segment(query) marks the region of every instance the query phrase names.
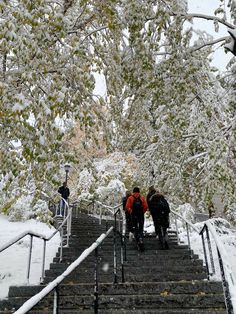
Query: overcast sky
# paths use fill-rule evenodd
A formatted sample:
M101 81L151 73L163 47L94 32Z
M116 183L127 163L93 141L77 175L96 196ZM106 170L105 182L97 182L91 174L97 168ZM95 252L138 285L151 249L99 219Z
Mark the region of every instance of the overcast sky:
M214 11L219 7L220 0L188 0L189 13L200 13L210 15L214 15ZM194 27L198 29L207 31L209 34L213 35L215 39L226 36L228 36L227 27L222 25L220 25L218 34L214 30L214 26L213 21L209 21L201 19L194 19ZM232 57L233 55L229 52L226 54L223 47L220 47L220 43L214 46L216 50L213 56L212 64L218 68L222 71L226 71L226 65ZM227 19L230 23L230 20L227 16Z

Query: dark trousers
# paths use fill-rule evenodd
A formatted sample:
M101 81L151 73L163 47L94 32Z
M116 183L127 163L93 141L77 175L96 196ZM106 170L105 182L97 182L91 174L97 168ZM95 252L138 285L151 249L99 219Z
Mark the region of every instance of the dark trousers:
M158 238L162 247L163 248L167 246L168 235L167 232L167 228L160 225L157 228L157 232Z
M155 232L158 237L159 240L162 247L164 247L168 246L167 242L168 238L167 230L169 226L169 219L168 217L162 218L159 217L158 213L154 210L155 211L151 211L151 213L155 229Z
M125 213L126 221L126 231L128 232L132 232L132 233L134 232L133 227L131 214L126 211Z
M138 242L143 239L144 220L144 213L141 213L137 215L132 214L132 222L134 233L135 238L137 242Z

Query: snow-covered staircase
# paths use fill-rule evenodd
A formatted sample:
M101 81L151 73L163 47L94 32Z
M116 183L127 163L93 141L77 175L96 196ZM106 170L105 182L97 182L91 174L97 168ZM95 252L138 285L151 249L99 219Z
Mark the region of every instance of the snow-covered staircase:
M118 284L113 284L113 235L109 236L99 250L99 313L104 314L111 313L128 314L171 313L222 314L226 312L221 282L209 282L201 260L195 254L191 260L189 249L185 245L177 245L176 233L170 230L169 237L170 250L161 250L157 239L153 237L145 237L145 249L143 253L139 252L134 242L127 244L127 260L125 264L125 283L121 284L121 271L118 272ZM44 284L37 286L10 287L9 298L0 302L0 313L10 314L32 296L38 292L49 282L62 273L82 252L98 238L101 233L106 231L105 222L100 225L97 219L81 214L78 218L74 218L72 224L72 235L69 248L64 248L63 263L59 263L59 253L45 274ZM94 291L94 255L90 255L59 287L59 314L65 314L84 313L88 314L93 313ZM52 293L29 312L35 314L52 313L53 295Z

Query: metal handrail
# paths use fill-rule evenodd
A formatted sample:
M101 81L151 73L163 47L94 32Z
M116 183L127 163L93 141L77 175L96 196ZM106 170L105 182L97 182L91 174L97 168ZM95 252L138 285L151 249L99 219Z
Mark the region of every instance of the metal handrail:
M209 231L213 238L216 245L216 249L219 262L223 288L224 295L227 312L227 314L231 314L236 313L236 309L233 309L233 305L231 299L229 284L235 286L236 281L233 274L231 265L228 262L226 265L227 257L226 259L227 254L225 250L223 245L217 236L216 231L213 225L209 222L205 222L203 227L200 231L194 225L179 214L172 210L171 211L174 215L175 219L175 223L178 243L179 243L178 229L177 218L178 218L185 222L186 226L187 235L188 241L188 246L190 251L191 257L193 257L191 247L190 236L189 232L191 228L200 235L202 239L203 250L208 280L210 280L210 277L215 274L215 268L212 249L210 240ZM206 245L204 237L204 232L206 233L207 245ZM211 268L211 272L209 265L208 256L209 256ZM227 272L224 271L227 266ZM229 278L227 278L227 274L229 274ZM208 248L208 255L207 252L207 246ZM224 262L222 261L224 256Z
M201 235L202 239L204 255L208 276L208 279L215 274L215 268L210 238L209 232L214 240L216 247L217 254L219 263L222 282L226 306L227 314L233 314L235 309L233 309L233 303L232 305L230 290L229 285L235 287L235 280L231 265L228 263L226 263L227 259L227 254L224 247L219 238L213 225L209 222L205 222L205 223L199 234ZM208 250L209 254L207 253L206 246L204 238L204 232L206 233L206 237L208 246ZM210 260L211 268L211 273L210 270L208 260L208 255ZM225 270L227 267L227 273Z
M20 240L29 235L30 237L30 241L29 252L27 268L27 282L29 282L30 273L31 261L32 253L33 241L33 237L35 237L43 240L44 242L43 248L42 267L40 282L42 282L44 277L45 266L46 246L46 242L50 241L59 231L60 233L61 242L60 245L60 259L62 259L63 247L63 228L67 223L67 239L66 246L70 245L69 244L69 238L71 230L71 211L69 208L68 202L64 199L62 198L65 203L65 204L68 209L68 214L64 219L63 221L55 231L48 237L42 234L29 230L24 232L12 239L2 246L0 248L0 253L4 251L16 243Z
M113 272L114 276L114 283L117 283L117 255L116 253L117 249L117 245L116 240L117 234L121 236L121 250L120 254L121 264L122 278L122 282L124 282L124 261L126 258L126 253L124 258L125 235L126 225L125 215L121 209L121 204L120 204L113 207L104 205L104 207L108 209L113 213L114 221L114 226L110 227L108 231L104 235L104 233L87 249L83 251L79 258L68 267L66 271L65 271L53 281L49 284L39 293L34 296L23 304L15 313L20 314L26 313L35 306L35 305L52 291L54 290L53 313L58 313L57 304L58 306L58 292L59 284L85 259L95 250L95 272L94 277L95 281L94 292L94 313L97 314L98 312L98 275L97 277L98 269L98 248L105 239L111 232L113 229L113 237L114 241L113 244L114 258L114 268ZM118 213L123 218L119 217L119 227L117 230L117 219L116 217ZM122 219L122 229L120 223ZM99 202L100 204L105 205L103 204Z
M126 229L126 221L124 212L121 208L121 205L119 205L115 207L116 211L114 211L114 260L114 283L118 283L117 274L117 256L116 252L117 246L117 240L116 242L117 234L120 238L121 247L120 252L121 272L122 283L126 282L125 281L124 270L124 263L127 259L126 252L126 235L125 237ZM117 229L117 227L117 215L119 215L119 224ZM122 229L120 223L122 221ZM122 215L122 219L121 218Z
M24 303L18 310L13 313L18 314L24 314L28 312L29 311L51 292L58 287L61 282L69 275L94 251L99 247L108 236L114 228L110 226L110 229L105 233L101 234L99 238L89 247L83 251L81 255L59 276L51 282L43 289L38 293ZM57 309L54 308L52 313L56 313ZM95 291L95 299L96 297L97 291ZM56 298L56 292L53 297ZM54 306L56 303L58 302L54 302Z
M193 256L193 252L191 248L191 246L190 233L189 233L191 228L198 233L199 233L199 231L193 224L176 212L172 210L169 211L174 215L175 223L175 225L177 237L177 241L178 245L180 243L179 236L177 220L177 218L181 219L185 223L187 234L188 246L190 253L191 259Z
M84 201L88 203L88 206L92 204L92 213L94 213L96 204L100 206L99 217L100 224L103 217L102 212L102 208L104 208L111 216L114 220L114 225L113 246L113 251L114 273L114 283L118 283L117 268L117 234L120 238L120 242L121 244L120 251L120 257L122 282L126 281L125 280L124 273L124 263L127 259L126 252L126 235L125 237L126 229L126 220L124 211L121 209L122 205L122 203L112 206L107 205L95 200L92 201L87 199L83 199L80 201ZM119 213L119 228L117 228L117 216ZM107 226L107 215L105 216L106 222L106 228ZM122 229L121 226L121 220L122 222ZM89 207L88 209L88 215L89 213Z

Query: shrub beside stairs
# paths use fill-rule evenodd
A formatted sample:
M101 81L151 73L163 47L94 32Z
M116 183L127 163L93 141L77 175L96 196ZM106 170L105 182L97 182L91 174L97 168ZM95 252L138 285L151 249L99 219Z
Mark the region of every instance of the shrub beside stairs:
M125 264L125 283L121 283L121 271L118 272L118 283L113 285L113 235L109 236L99 250L99 313L104 314L110 313L131 314L171 313L176 314L185 313L208 314L212 313L222 314L226 312L221 282L209 282L201 260L195 254L191 259L189 249L184 245L177 245L176 235L174 231L169 231L169 250L161 250L158 241L155 237L144 237L145 251L139 252L134 242L127 242L127 260ZM60 274L89 246L99 237L101 233L106 231L105 222L100 225L97 219L81 213L77 218L73 218L72 227L72 234L69 248L64 248L63 261L59 263L59 252L48 270L46 270L44 284L31 286L10 287L8 299L0 301L0 313L12 313L33 295L37 293ZM94 254L91 254L59 287L59 314L70 314L81 313L90 314L94 313L93 307L94 297ZM52 313L53 299L53 292L32 309L29 313L36 314Z

